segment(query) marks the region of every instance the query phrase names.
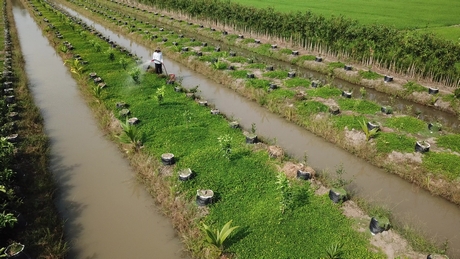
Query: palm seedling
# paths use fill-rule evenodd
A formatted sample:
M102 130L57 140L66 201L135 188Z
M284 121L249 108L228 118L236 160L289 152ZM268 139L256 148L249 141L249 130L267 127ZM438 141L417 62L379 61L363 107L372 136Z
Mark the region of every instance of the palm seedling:
M225 224L221 230L215 229L217 230L211 229L211 227L203 223L203 230L205 231L206 237L207 242L215 246L222 252L223 252L225 248L224 244L226 240L229 236L235 229L239 227L239 226L230 227L232 220L231 220Z
M368 141L377 134L378 130L378 128L377 127L370 130L367 125L365 121L365 120L361 121L358 121L363 131L366 136L366 140Z
M126 120L126 122L121 122L122 129L122 133L119 137L120 141L123 143L132 145L134 149L136 149L140 148L143 144L143 136L138 130L135 125L133 125Z
M75 74L79 77L81 77L82 73L84 68L80 61L77 59L69 59L64 62L64 64L66 64L70 63L70 71Z

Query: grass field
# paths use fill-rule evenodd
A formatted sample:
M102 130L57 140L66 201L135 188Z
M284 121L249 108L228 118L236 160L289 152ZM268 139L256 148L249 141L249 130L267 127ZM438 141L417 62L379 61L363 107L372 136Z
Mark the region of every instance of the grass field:
M444 0L433 1L429 0L410 0L406 1L392 0L350 0L346 1L336 0L320 0L316 1L310 0L233 0L231 1L251 6L262 7L272 7L276 10L285 12L296 11L305 11L309 10L317 14L321 14L326 16L341 15L357 20L364 24L382 24L394 26L399 29L420 29L434 32L445 38L457 41L460 36L460 26L449 27L453 25L460 25L460 1Z

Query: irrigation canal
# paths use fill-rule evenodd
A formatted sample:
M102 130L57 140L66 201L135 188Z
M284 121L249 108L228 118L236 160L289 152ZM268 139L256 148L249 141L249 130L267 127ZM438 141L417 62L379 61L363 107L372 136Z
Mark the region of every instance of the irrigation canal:
M51 157L50 167L59 185L58 207L65 220L66 239L70 241L71 250L68 258L153 258L169 258L173 259L187 258L180 240L168 220L156 209L150 196L136 181L133 172L114 144L105 139L89 109L84 102L72 77L57 54L27 11L18 0L13 0L13 12L25 61L25 67L34 99L44 119L46 134L50 137Z

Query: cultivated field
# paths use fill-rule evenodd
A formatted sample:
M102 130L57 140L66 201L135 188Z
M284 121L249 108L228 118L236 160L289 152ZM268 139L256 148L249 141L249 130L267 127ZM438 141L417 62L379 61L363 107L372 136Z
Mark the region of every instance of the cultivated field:
M272 7L276 10L285 12L296 11L305 11L309 10L315 13L327 16L337 15L343 15L359 21L365 24L370 24L379 23L394 26L399 29L419 29L434 32L447 39L458 41L460 37L460 26L452 26L455 25L460 25L460 1L444 0L433 1L427 0L411 0L407 1L389 0L374 0L370 1L362 0L350 0L346 1L336 0L323 0L319 1L307 0L233 0L233 2L258 7Z

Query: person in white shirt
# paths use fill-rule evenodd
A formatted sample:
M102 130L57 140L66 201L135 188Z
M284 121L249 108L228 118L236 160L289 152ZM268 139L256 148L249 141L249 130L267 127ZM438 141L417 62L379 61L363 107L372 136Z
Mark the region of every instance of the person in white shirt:
M153 54L152 61L154 62L155 66L155 70L156 74L162 74L162 72L163 58L161 50L157 47Z

